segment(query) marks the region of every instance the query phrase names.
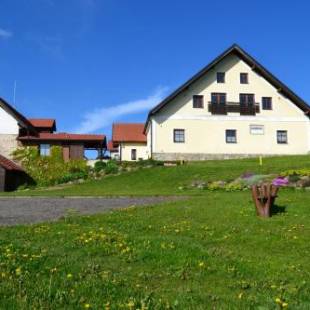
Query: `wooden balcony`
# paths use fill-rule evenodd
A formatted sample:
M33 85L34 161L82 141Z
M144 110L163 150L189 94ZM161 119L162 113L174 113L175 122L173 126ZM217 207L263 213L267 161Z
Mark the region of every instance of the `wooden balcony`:
M208 107L208 111L213 115L225 115L228 113L240 113L240 115L256 115L256 113L260 113L260 110L259 103L255 103L255 105L251 106L241 106L239 102L228 102L225 104L216 104L209 102Z

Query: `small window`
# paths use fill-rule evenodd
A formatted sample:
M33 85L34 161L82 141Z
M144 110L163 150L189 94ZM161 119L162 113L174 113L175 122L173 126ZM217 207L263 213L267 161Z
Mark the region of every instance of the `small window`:
M214 104L226 104L226 93L211 93L211 103Z
M272 98L270 97L262 97L262 109L265 110L272 110Z
M174 129L174 142L177 143L184 143L185 141L185 130L183 129Z
M262 125L250 125L250 134L253 135L264 135L264 126Z
M194 95L193 98L193 108L203 108L204 106L204 101L203 103L204 99L203 101L204 97L201 95Z
M285 130L278 130L277 133L277 143L280 144L287 144L288 142L287 131Z
M135 149L131 149L131 160L136 160L137 158L137 150Z
M40 144L40 156L49 156L50 154L50 144Z
M226 143L237 143L237 141L236 130L232 129L228 129L227 131L226 129Z
M240 83L243 84L248 84L248 73L240 73Z
M217 72L217 83L225 83L225 73L223 72Z

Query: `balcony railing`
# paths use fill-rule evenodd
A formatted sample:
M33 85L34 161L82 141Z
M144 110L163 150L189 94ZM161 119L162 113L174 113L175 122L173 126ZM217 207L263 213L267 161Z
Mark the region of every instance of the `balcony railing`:
M237 102L228 102L225 104L216 104L209 102L208 107L208 111L212 113L210 114L217 115L225 115L228 113L240 113L240 115L255 115L260 112L259 103L255 103L255 105L251 106L244 106Z

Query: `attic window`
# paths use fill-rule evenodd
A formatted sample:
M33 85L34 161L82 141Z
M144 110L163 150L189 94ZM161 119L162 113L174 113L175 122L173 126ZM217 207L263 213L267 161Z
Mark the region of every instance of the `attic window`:
M225 72L217 72L217 83L225 83Z
M243 84L248 84L248 73L240 73L240 83Z
M272 98L270 97L262 97L262 109L265 110L272 110Z
M201 95L194 95L193 98L193 108L203 108L204 105L203 100L203 96Z

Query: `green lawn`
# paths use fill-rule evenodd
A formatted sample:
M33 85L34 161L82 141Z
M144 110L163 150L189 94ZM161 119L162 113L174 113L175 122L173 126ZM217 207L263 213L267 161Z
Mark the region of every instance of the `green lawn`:
M251 159L199 162L189 163L183 166L171 167L156 167L151 169L146 168L135 171L124 173L118 176L109 176L99 181L88 181L83 184L71 186L66 186L61 189L56 189L25 191L15 192L10 195L44 195L69 196L84 195L88 196L115 195L174 195L179 194L184 195L184 191L177 190L180 187L190 184L192 180L203 180L208 181L227 180L231 180L239 176L244 172L269 173L278 173L287 169L310 168L310 155L305 156L292 156L264 158L263 162L263 166L259 166L257 158ZM186 192L186 194L197 194L197 192Z
M222 191L215 192L197 191L186 199L150 207L132 207L125 210L87 217L69 216L57 223L0 228L0 309L7 309L144 309L282 309L310 309L310 266L309 262L310 248L310 191L280 189L274 216L269 219L256 218L249 191L229 193ZM195 163L180 167L145 169L66 189L59 192L48 191L48 193L113 195L120 194L179 194L178 187L186 182L197 178L207 180L231 179L246 171L278 172L291 168L309 168L309 157L266 159L262 168L253 160Z

